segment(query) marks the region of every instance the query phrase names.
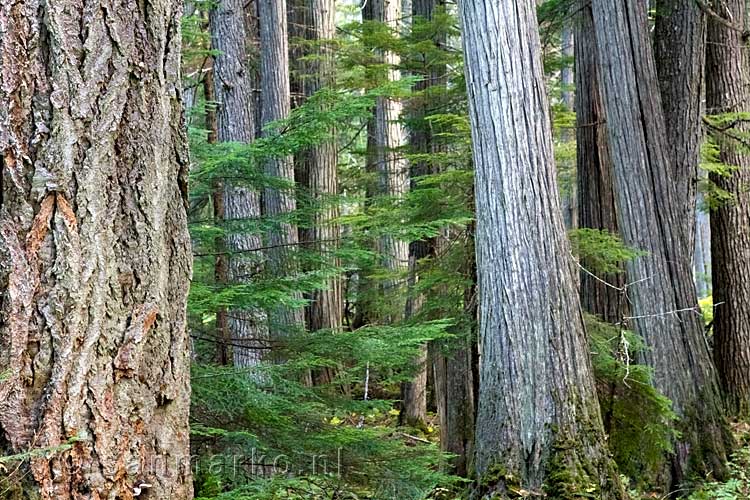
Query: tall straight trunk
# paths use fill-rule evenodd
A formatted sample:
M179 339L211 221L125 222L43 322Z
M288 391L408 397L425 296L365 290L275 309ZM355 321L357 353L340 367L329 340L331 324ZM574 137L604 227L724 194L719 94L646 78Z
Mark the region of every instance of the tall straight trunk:
M576 124L578 223L580 228L590 228L607 231L612 234L618 233L612 166L607 143L605 121L597 63L597 51L590 1L584 0L580 3L576 29L575 62L576 102ZM616 323L621 321L627 301L617 289L625 284L624 274L612 274L605 276L592 276L590 266L585 259L580 263L585 269L580 271L580 296L583 309L607 322ZM608 286L596 277L602 278L615 287Z
M214 57L214 80L217 105L217 141L248 143L254 140L257 128L255 99L253 95L254 79L248 68L246 47L248 33L244 20L244 0L220 0L210 14L211 47L219 52ZM258 340L267 337L267 318L263 311L254 308L230 309L227 314L229 336L234 346L233 354L234 365L242 367L256 365L260 362L263 351L252 347ZM228 278L229 283L240 283L259 273L262 266L262 256L258 250L262 245L260 234L229 233L225 243L229 255ZM260 195L258 191L227 180L224 184L224 220L229 223L238 224L245 220L258 219L261 215Z
M302 238L312 250L329 260L338 247L341 230L336 221L339 215L337 202L333 199L338 193L338 179L337 172L338 158L335 140L335 131L331 130L332 139L308 150L305 159L304 168L305 186L315 207L311 228L303 233ZM304 95L308 97L325 88L335 85L335 67L332 42L336 35L335 28L335 0L306 0L305 18L306 38L313 42L316 57L310 59L305 68ZM332 278L325 289L315 291L310 294L310 301L306 311L307 327L312 331L324 329L338 330L342 328L343 305L342 284L340 278ZM334 266L339 263L334 259Z
M560 83L562 86L561 103L566 111L573 112L575 108L574 77L574 67L573 62L566 61L560 72ZM562 198L563 219L565 224L566 229L572 229L578 227L577 190L577 186L575 182L571 182L569 188L565 192ZM561 36L561 53L564 58L572 58L574 54L574 31L570 23L566 22L562 29ZM564 129L561 134L560 138L563 143L567 143L574 139L573 133L568 129Z
M710 214L703 208L704 196L698 192L696 214L695 247L693 261L693 270L698 298L701 299L712 295L711 284L712 279L711 264L711 245Z
M406 135L401 122L403 105L399 99L386 96L377 97L375 112L374 134L375 158L380 194L398 199L404 196L409 191L409 178L408 165L401 150L406 143ZM408 243L391 236L383 236L379 242L379 250L383 257L384 268L397 273L408 266ZM371 0L373 20L384 23L396 36L400 31L402 14L400 0ZM388 81L395 82L401 78L400 72L397 68L401 58L394 52L386 50L381 55L383 64L388 65L387 74ZM386 293L392 296L399 294L397 290L398 280L391 280L386 286Z
M287 16L285 3L275 0L260 0L259 5L260 39L261 45L261 76L262 120L264 128L275 121L287 118L290 112L289 68L287 30ZM290 276L298 269L297 254L298 235L296 226L283 219L296 210L296 202L294 194L294 163L291 157L269 159L265 164L265 175L287 181L290 185L287 189L266 188L263 198L265 216L282 219L268 234L268 268L274 276ZM280 306L270 311L269 334L274 338L290 334L304 326L304 310L300 307L290 307ZM271 136L279 132L266 129L264 135ZM301 294L297 293L296 299L301 299Z
M606 445L579 306L557 190L550 121L544 82L534 0L488 1L461 1L460 7L474 156L477 221L476 247L479 294L479 402L476 427L476 469L483 487L504 497L514 487L539 492L543 487L548 497L557 498L572 488L591 488L591 495L604 499L625 498Z
M695 227L693 223L696 207L696 195L698 179L698 164L703 135L701 123L705 59L706 23L703 11L696 0L656 0L656 18L654 40L654 51L662 105L668 152L672 162L671 178L675 186L677 203L680 203L681 220L690 221L686 226L684 246L692 256Z
M680 418L681 437L676 440L667 481L669 487L677 487L690 472L711 474L721 478L732 440L722 410L717 378L703 331L691 270L692 249L685 244L694 219L692 213L686 218L684 199L680 198L681 179L676 181L667 139L653 56L647 27L645 5L638 0L604 0L592 3L599 66L608 137L614 172L618 221L624 243L648 253L627 263L629 285L627 292L632 312L629 323L643 338L649 349L642 353L642 362L653 368L653 384L673 402L673 408Z
M425 120L430 113L435 97L430 91L433 86L445 87L445 67L429 67L429 61L423 56L423 68L416 74L420 79L414 86L416 96L411 110L411 117L416 126L408 133L411 153L424 154L439 152L440 148L434 140ZM413 363L416 368L416 374L411 380L402 384L401 392L402 402L400 421L413 426L423 426L427 415L428 349L425 344ZM408 278L407 282L410 292L406 303L405 318L409 319L419 313L424 301L424 296L412 294L419 280L419 264L422 259L434 254L434 241L423 241L411 242L408 249ZM432 21L438 7L444 7L443 0L415 0L411 2L414 11L409 11L412 23ZM411 190L416 188L415 178L437 172L429 162L412 162L410 170ZM445 43L445 37L441 37L433 41L438 46Z
M750 296L750 283L747 279L750 271L750 157L740 142L729 137L726 133L716 132L715 137L720 146L720 161L737 168L728 176L710 174L711 181L733 195L733 200L719 207L711 213L711 242L713 297L716 306L714 320L714 356L729 411L734 415L745 417L750 415ZM709 43L707 47L707 81L706 104L710 115L747 112L750 108L748 85L748 62L743 53L745 46L743 35L712 18L709 22ZM729 0L714 7L729 21L744 20L746 6L744 0ZM740 121L729 130L729 134L747 135L750 127Z
M151 484L149 494L155 498L190 498L192 494L188 449L189 347L186 325L186 300L191 270L190 245L186 215L188 158L181 99L180 58L181 1L156 0L150 4L90 8L78 2L3 2L0 8L0 106L3 116L0 126L0 256L0 317L0 455L23 453L29 458L30 471L20 464L18 487L5 482L3 495L57 500L128 497L139 479Z

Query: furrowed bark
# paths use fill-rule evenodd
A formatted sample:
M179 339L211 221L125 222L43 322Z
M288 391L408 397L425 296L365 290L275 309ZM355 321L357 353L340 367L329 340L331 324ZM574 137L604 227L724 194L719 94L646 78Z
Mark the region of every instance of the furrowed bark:
M734 199L712 211L710 220L712 269L714 312L714 356L728 409L732 415L742 417L750 415L750 290L750 283L746 278L750 271L750 156L742 150L747 146L731 136L746 137L750 128L744 121L740 121L723 133L717 130L709 130L720 147L720 162L737 168L728 176L711 174L709 179L720 188L732 194ZM709 19L709 43L707 47L707 81L706 104L710 115L748 112L748 61L743 54L745 43L742 33L730 29L714 19ZM735 22L745 19L746 5L744 0L729 0L715 6L715 10Z
M613 234L618 234L612 165L607 142L604 112L597 63L597 50L590 2L584 1L579 6L580 10L576 24L575 64L576 98L576 126L578 218L579 227L603 230ZM584 258L580 264L587 269L580 272L580 296L583 309L610 323L619 323L627 310L627 301L621 292L597 279L589 273L593 270ZM619 289L625 284L625 277L623 273L598 276Z
M289 65L288 54L287 27L287 16L285 4L276 0L260 0L259 5L260 38L261 46L261 90L263 127L268 127L269 123L289 117L290 109ZM294 164L291 156L267 160L264 167L266 175L287 181L290 187L284 189L266 188L263 198L265 216L280 218L278 225L269 231L268 238L268 268L272 275L277 277L294 275L298 268L296 253L299 240L296 226L282 219L296 210L296 201L294 195ZM304 310L300 307L290 307L280 306L269 312L269 333L273 339L296 332L304 326ZM266 128L262 134L269 137L279 132ZM293 298L300 300L302 294L296 293Z
M254 140L258 127L256 117L256 100L253 93L257 77L249 70L247 50L248 28L245 24L244 2L240 0L220 0L210 14L210 24L212 47L220 53L214 57L214 79L217 104L217 141L248 143ZM229 336L235 345L233 349L233 361L236 366L245 367L258 365L263 356L263 349L253 349L254 341L245 339L262 339L268 335L266 313L258 308L231 309L226 313ZM225 243L228 254L228 283L240 283L252 280L260 274L263 266L263 256L257 249L262 246L261 235L236 232L227 235ZM256 190L231 181L224 181L224 222L238 224L245 220L257 220L261 215L260 193Z
M156 0L147 4L127 3L24 0L0 3L0 144L2 159L0 213L0 311L0 438L2 455L45 449L49 453L31 456L20 497L62 500L85 498L132 498L132 488L140 479L152 485L148 493L154 498L188 499L192 496L188 445L189 347L186 325L186 301L191 265L186 213L188 158L181 99L180 60L181 1Z
M476 430L476 464L481 493L507 496L521 488L556 498L579 498L585 490L602 499L619 499L625 497L606 445L573 275L573 266L565 233L556 181L548 103L545 91L535 8L533 0L507 1L460 1L474 156L477 221L476 247L479 296L479 401Z
M655 67L647 29L645 5L637 0L603 0L592 3L599 66L608 137L614 172L620 232L626 245L646 251L647 255L627 262L628 294L632 311L629 323L643 338L650 349L642 353L640 361L653 368L653 382L656 388L672 401L674 410L680 418L681 438L676 440L670 470L665 473L664 485L675 490L691 473L723 476L732 441L723 412L717 379L703 331L691 270L692 248L686 245L694 218L693 213L686 217L679 182L674 179Z

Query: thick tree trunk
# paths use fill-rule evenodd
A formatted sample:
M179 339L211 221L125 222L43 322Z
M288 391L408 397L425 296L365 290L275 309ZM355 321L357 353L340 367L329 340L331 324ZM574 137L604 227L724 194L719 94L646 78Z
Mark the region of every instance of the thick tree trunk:
M714 135L721 148L720 161L738 168L729 176L711 175L711 181L733 195L734 199L711 212L711 241L713 300L717 306L714 313L714 357L729 410L734 415L745 417L750 416L750 306L750 282L747 278L750 273L750 157L743 149L747 147L729 136L737 133L745 138L750 128L741 121L724 133L716 131ZM709 22L709 33L706 100L708 111L712 115L747 112L750 107L748 85L748 62L743 54L745 43L742 34L723 25L712 18ZM745 0L728 0L714 7L731 22L745 19Z
M672 178L675 185L677 200L681 205L681 220L692 221L695 213L699 155L703 136L701 121L704 77L706 26L704 14L697 0L656 0L656 18L654 40L654 52L661 96L667 142L672 163ZM689 222L686 226L685 248L692 249L695 225Z
M262 120L264 128L272 122L286 118L290 111L289 63L288 59L287 18L285 3L275 0L260 0L259 5L260 39L261 43L261 74ZM270 177L275 177L289 182L290 187L286 189L266 188L263 198L265 216L280 219L275 227L268 233L268 268L275 277L294 275L298 269L297 254L298 235L296 226L282 219L296 210L296 202L293 189L294 181L294 163L291 157L269 159L265 164L265 173ZM300 307L290 307L280 306L269 312L269 333L273 339L301 330L304 325L304 310ZM267 136L279 133L277 131L266 129L263 133ZM301 294L296 294L296 299L301 299Z
M603 230L613 234L618 234L612 166L607 142L604 111L602 105L600 82L597 65L597 50L590 1L582 1L576 26L575 62L576 66L576 124L578 219L579 227ZM619 290L626 282L623 273L604 276L592 276L596 271L584 260L580 263L585 269L580 271L580 296L583 309L607 322L616 323L621 322L627 301ZM614 286L608 286L596 277L601 278Z
M603 0L592 4L608 138L613 163L620 230L626 245L646 251L647 255L627 262L628 279L632 283L627 292L632 311L631 325L644 339L649 349L642 354L642 362L653 368L654 386L672 400L674 409L680 418L681 437L676 441L669 486L676 487L685 479L688 472L709 473L721 478L732 441L722 411L716 375L703 331L691 270L692 248L685 244L694 220L692 211L686 217L683 194L672 167L651 47L647 29L645 5L637 0Z
M220 52L214 57L214 77L217 106L217 141L248 142L254 140L257 127L256 121L255 100L253 95L254 79L248 68L246 47L247 37L243 0L220 0L210 14L210 25L212 48ZM229 310L227 314L229 337L234 345L233 352L234 365L244 367L258 365L264 352L253 348L257 340L267 338L267 320L265 312L251 308ZM228 279L230 283L241 283L258 275L262 267L262 255L257 249L262 246L261 235L237 233L226 236L226 248L229 254ZM235 224L247 220L258 219L261 215L260 194L255 190L229 182L224 182L224 220Z
M0 314L0 414L1 454L48 450L30 457L31 474L19 474L30 484L2 495L59 500L78 498L131 498L133 486L141 480L151 484L151 498L190 499L191 487L188 444L189 352L185 311L191 264L185 205L188 160L180 94L180 1L156 0L147 7L136 3L84 9L82 3L67 1L44 3L29 0L0 4L0 87L2 174L0 205Z
M556 499L571 488L593 488L592 496L606 500L625 497L607 449L573 276L573 267L564 230L556 181L551 133L534 2L530 0L499 1L461 1L460 10L466 61L466 75L474 149L477 226L476 249L479 286L480 391L476 430L476 467L483 489L508 496L511 487L537 491L544 488L547 495Z

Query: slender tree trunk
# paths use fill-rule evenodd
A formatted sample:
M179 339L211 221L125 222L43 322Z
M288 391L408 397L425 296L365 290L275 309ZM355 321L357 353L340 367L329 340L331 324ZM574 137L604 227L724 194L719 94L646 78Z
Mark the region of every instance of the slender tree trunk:
M711 284L712 277L711 266L711 242L710 219L709 213L703 208L704 200L704 196L699 192L697 196L696 223L695 244L693 268L697 294L699 299L707 297L712 295Z
M437 96L431 90L433 86L445 87L445 67L430 67L427 58L423 56L423 67L417 76L421 78L414 86L416 96L411 110L412 120L415 125L408 135L412 153L424 154L437 152L441 149L434 140L425 120ZM417 370L413 379L402 384L401 392L402 404L400 422L419 427L424 425L427 413L428 349L426 344L413 363ZM409 244L408 267L409 271L407 283L410 291L406 304L405 318L408 319L419 313L424 301L424 295L414 295L413 290L419 279L418 265L421 260L434 254L435 241L416 241ZM444 7L444 2L440 0L417 0L408 2L413 5L411 24L432 20L438 6ZM413 179L436 172L436 169L427 161L411 163L411 189L418 188ZM435 45L445 44L444 35L434 41Z
M186 219L188 158L181 99L180 60L181 1L156 0L147 8L141 4L90 9L77 2L63 0L46 4L33 1L3 2L0 6L0 107L4 116L0 126L1 173L0 192L0 317L0 443L0 455L47 450L30 456L30 469L19 469L24 486L3 491L4 498L13 497L67 500L77 498L128 498L139 479L149 483L152 498L190 498L192 494L188 449L189 345L186 330L186 302L191 265Z
M722 477L731 442L721 405L716 375L703 331L691 270L692 247L686 245L694 217L686 215L679 182L674 179L654 63L647 29L645 5L637 0L601 0L592 4L603 98L610 150L613 163L620 230L626 245L644 250L648 254L627 262L628 279L632 284L627 291L632 310L630 324L644 339L649 349L642 354L642 362L653 368L653 381L656 388L672 400L674 409L680 418L681 437L676 441L668 485L675 489L687 476L688 472L711 473L716 477Z
M409 191L409 178L408 165L401 150L405 144L406 134L400 121L402 116L403 104L399 99L388 97L378 97L376 102L374 132L376 170L378 175L380 194L398 199L402 197ZM383 236L379 242L379 250L383 257L383 263L386 269L395 273L408 267L408 243L391 236ZM400 0L371 0L373 19L383 23L395 33L399 34L402 14ZM382 52L382 62L388 66L387 80L394 82L401 78L400 72L397 68L401 58L395 53L387 50ZM393 280L386 284L386 293L392 296L397 295L398 280Z
M479 286L480 391L476 430L476 467L483 490L509 496L511 487L539 492L543 487L549 498L560 498L572 488L592 488L592 496L604 499L625 498L607 449L573 276L574 271L564 230L556 182L552 142L534 0L495 1L461 1L460 10L466 62L465 66L474 149L477 224L476 249Z
M475 330L477 311L476 265L474 255L474 229L470 226L467 237L470 243L467 274L474 278L472 284L464 291L464 304L467 320L471 322L468 332L460 332L464 336L458 338L456 343L451 343L452 350L448 353L439 352L436 345L431 345L431 355L433 366L435 398L439 420L441 449L456 456L450 462L453 473L462 477L470 477L474 459L474 441L477 391L475 387L477 380L475 372L477 358Z
M216 343L215 361L221 365L229 365L232 361L232 355L230 335L228 329L227 308L222 306L216 309L215 329ZM205 107L205 124L207 131L207 142L214 145L217 141L217 127L215 87L212 69L204 75L203 84ZM228 257L225 253L226 247L224 238L220 236L215 238L214 243L216 254L214 265L214 281L217 286L226 286L228 282ZM218 226L223 225L225 219L224 196L224 183L218 180L214 182L212 197L212 204L214 223Z
M573 112L575 109L574 76L574 65L572 61L569 63L565 63L560 72L560 82L563 87L561 97L562 104L566 111ZM577 186L575 182L571 182L569 187L565 192L562 198L563 219L565 224L566 229L572 229L578 227L577 190ZM570 22L566 22L562 29L561 38L561 52L563 57L568 58L572 58L574 54L574 32ZM560 138L563 143L568 143L576 138L570 129L564 129L561 134ZM571 171L574 165L569 165Z
M597 50L590 1L582 1L576 26L575 62L576 66L576 126L578 218L579 227L604 230L612 234L618 234L612 166L608 148L604 114L597 63ZM585 269L580 272L580 296L583 309L607 322L614 323L620 322L625 311L626 298L616 288L621 288L625 283L624 274L612 274L605 276L592 276L591 267L585 259L580 263ZM597 277L601 278L615 287L602 283Z
M253 95L254 79L248 68L246 47L247 35L243 0L220 0L210 14L210 24L212 48L220 52L214 58L214 79L217 104L217 140L223 142L227 141L248 143L255 139L256 121L255 99ZM230 309L227 314L229 336L234 344L233 355L235 365L243 367L259 364L264 351L252 348L258 340L267 337L267 318L263 311L254 308ZM262 255L257 249L263 245L259 234L230 233L226 238L226 248L229 254L228 279L229 283L240 283L251 279L259 274L262 267ZM236 224L246 220L258 219L261 215L260 194L255 190L230 182L224 182L224 220Z
M304 171L309 198L312 200L315 209L311 228L303 234L303 240L308 242L310 248L329 260L338 247L341 230L336 221L339 215L338 204L333 198L338 194L337 166L338 162L337 151L334 137L336 132L332 130L332 139L307 151ZM307 0L305 15L307 31L306 38L315 44L316 55L306 66L306 73L304 81L304 93L308 98L323 88L335 85L335 67L332 42L335 37L335 0ZM340 330L342 326L343 304L341 279L332 277L326 289L312 292L306 314L308 328L312 331L323 329ZM335 258L331 263L338 266Z
M730 135L746 137L750 128L746 123L740 123L724 132L715 131L714 136L721 148L720 161L738 168L728 176L710 174L711 181L733 195L733 199L711 213L711 242L713 297L716 308L714 314L714 356L729 411L736 416L746 417L750 415L750 306L750 283L747 278L750 273L750 157L744 150L745 146ZM706 102L709 114L745 113L750 109L748 85L748 62L742 51L746 48L742 33L728 28L715 19L710 19L709 26ZM728 0L714 7L728 21L736 23L745 19L745 0Z
M259 9L261 48L261 73L262 119L264 128L272 122L286 118L290 111L289 63L288 59L287 18L285 3L275 0L260 0ZM265 164L265 175L287 181L291 185L286 189L266 188L263 198L265 216L282 219L268 234L268 268L275 277L294 275L298 268L297 255L298 234L296 226L283 219L296 210L296 202L294 194L294 163L291 157L269 159ZM272 338L277 338L297 331L304 326L304 310L300 307L290 307L280 306L270 312L269 332ZM266 129L263 135L270 136L279 132ZM301 294L295 294L297 300L301 300Z

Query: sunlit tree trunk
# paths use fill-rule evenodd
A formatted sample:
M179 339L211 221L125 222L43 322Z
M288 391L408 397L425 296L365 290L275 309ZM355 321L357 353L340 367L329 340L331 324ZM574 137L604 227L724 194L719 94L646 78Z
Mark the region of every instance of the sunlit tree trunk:
M714 356L729 411L734 415L745 417L750 415L750 283L747 278L750 274L750 171L750 158L742 142L750 130L746 123L739 121L725 131L718 129L711 131L721 148L720 161L737 168L728 176L710 174L710 179L720 188L732 194L733 199L715 209L711 214L711 246L714 311ZM745 113L750 109L748 85L748 61L743 52L746 48L743 33L732 29L712 17L709 21L709 43L707 47L707 78L706 103L708 114ZM714 6L729 24L736 24L745 18L745 0L729 0ZM740 142L731 137L741 136Z
M692 277L692 247L686 244L694 221L693 208L687 216L681 179L675 179L646 19L645 4L637 0L603 0L592 3L599 66L609 145L613 164L619 228L626 244L647 254L627 262L629 287L627 292L632 312L628 325L641 335L649 349L643 352L641 361L652 368L654 386L672 401L675 412L679 415L681 435L675 442L675 452L665 478L666 487L677 488L691 472L721 477L732 442L723 413L717 378L705 338Z
M476 467L482 487L503 497L520 488L558 498L576 484L586 484L596 498L617 499L625 498L606 445L573 275L574 271L563 223L557 188L547 96L545 90L534 0L460 2L474 155L477 222L476 247L479 295L479 401L476 430Z
M73 1L41 2L22 0L0 4L0 110L1 185L0 189L0 367L0 455L29 452L30 469L21 464L16 476L4 469L2 498L35 498L61 500L88 498L132 498L132 487L140 480L150 483L150 497L189 499L192 495L188 442L189 375L189 347L186 329L186 300L191 269L190 244L186 222L188 157L181 99L180 58L182 2L167 0L92 8ZM13 478L25 483L15 488Z

